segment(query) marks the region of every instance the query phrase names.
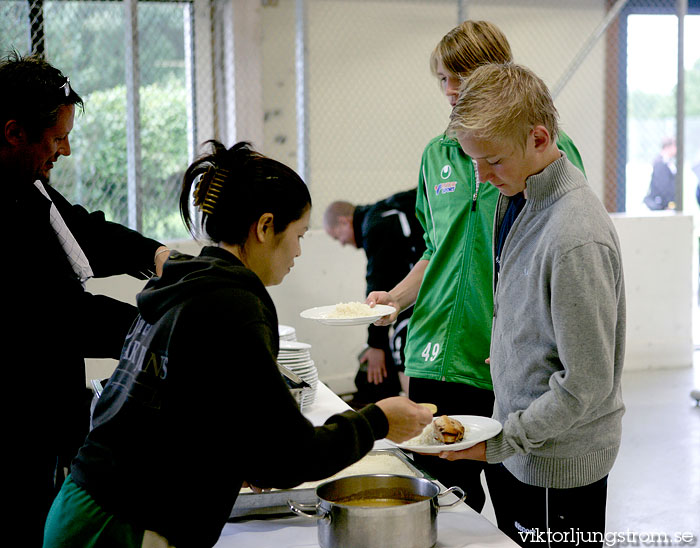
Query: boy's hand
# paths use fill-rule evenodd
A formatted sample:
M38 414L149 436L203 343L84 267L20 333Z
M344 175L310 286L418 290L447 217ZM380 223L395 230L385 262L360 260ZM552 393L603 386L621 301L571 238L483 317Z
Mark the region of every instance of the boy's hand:
M365 303L372 307L373 307L377 304L381 304L391 306L395 308L395 312L389 315L383 316L374 322L374 325L383 326L387 326L394 323L400 311L400 307L390 293L382 291L372 291L367 297Z
M486 442L481 442L471 447L461 451L442 451L439 455L440 458L451 461L460 460L474 460L486 462Z

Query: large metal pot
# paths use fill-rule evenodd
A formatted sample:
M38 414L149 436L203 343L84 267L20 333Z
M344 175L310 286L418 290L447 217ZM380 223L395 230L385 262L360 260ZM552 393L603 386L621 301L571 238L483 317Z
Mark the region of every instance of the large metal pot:
M394 548L398 546L405 548L431 548L437 543L437 515L439 508L453 506L465 499L465 493L458 487L452 487L442 492L437 484L427 479L398 475L375 474L350 476L328 481L318 486L315 492L320 501L314 505L288 501L290 509L298 515L317 521L320 548ZM453 492L459 493L457 501L446 505L439 504L438 498Z

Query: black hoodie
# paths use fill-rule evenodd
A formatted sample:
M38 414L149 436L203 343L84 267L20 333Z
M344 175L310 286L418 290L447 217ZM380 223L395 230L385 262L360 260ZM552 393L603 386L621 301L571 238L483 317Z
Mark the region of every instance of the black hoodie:
M94 427L72 465L71 476L102 508L140 527L158 532L179 548L214 546L218 539L244 480L261 487L287 487L328 477L363 457L388 431L388 422L379 408L372 405L358 413L350 411L330 418L323 427L315 427L301 415L276 365L278 329L275 307L260 279L229 252L215 247L204 247L198 258L174 253L165 265L162 277L152 279L136 299L140 315L126 338L120 362L97 403L93 421Z

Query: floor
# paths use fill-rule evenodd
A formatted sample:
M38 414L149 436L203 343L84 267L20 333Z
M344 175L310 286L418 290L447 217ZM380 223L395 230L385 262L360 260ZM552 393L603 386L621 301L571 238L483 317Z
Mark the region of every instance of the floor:
M700 408L690 396L691 389L700 388L700 351L696 351L694 368L647 371L633 371L623 374L623 395L627 409L623 422L623 438L620 453L609 478L607 532L612 533L639 533L665 533L669 538L682 533L692 535L691 547L700 545ZM489 503L482 513L493 521L493 510Z
M638 372L628 373L623 380L623 394L627 408L623 424L623 441L618 460L610 476L608 514L608 528L612 531L648 531L675 532L686 531L694 533L696 542L700 542L700 408L690 396L690 389L700 386L698 352L694 369Z

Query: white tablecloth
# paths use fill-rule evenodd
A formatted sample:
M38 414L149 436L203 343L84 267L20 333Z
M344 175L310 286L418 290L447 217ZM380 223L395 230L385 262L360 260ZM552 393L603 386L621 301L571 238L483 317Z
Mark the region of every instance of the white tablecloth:
M302 517L291 515L286 517L239 520L226 525L215 548L319 548L316 523ZM454 507L440 510L437 517L438 533L437 547L444 548L488 547L493 548L513 548L518 546L485 518L462 502ZM315 425L321 425L331 415L351 408L320 381L319 382L316 400L310 408L304 410L304 415ZM382 440L375 443L375 448L391 447L390 443ZM450 495L444 498L445 503L451 502Z

